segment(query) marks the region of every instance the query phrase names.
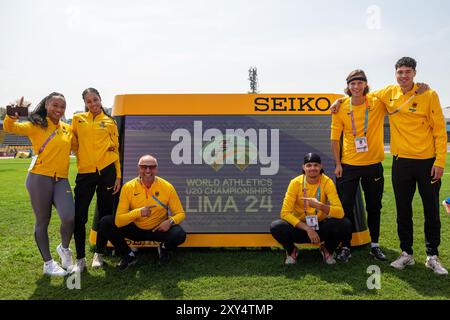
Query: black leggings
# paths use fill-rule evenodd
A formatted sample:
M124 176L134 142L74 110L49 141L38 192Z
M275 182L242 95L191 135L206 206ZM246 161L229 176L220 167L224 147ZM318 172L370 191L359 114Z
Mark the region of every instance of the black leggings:
M116 170L113 163L103 169L99 172L82 174L77 174L76 181L76 185L74 190L75 196L75 225L74 236L77 254L77 260L85 257L86 230L85 226L88 220L89 207L95 192L97 195L97 201L98 215L99 221L103 216L113 215L114 211L114 197L112 193L114 192L114 185L116 178ZM102 253L108 241L97 234L96 247L95 252Z
M35 239L41 254L45 262L50 261L52 258L49 247L48 224L49 226L53 203L61 220L60 230L62 247L68 249L73 232L74 226L74 209L73 198L70 186L67 179L57 179L39 174L35 174L30 172L27 177L26 186L30 196L31 203L35 216Z
M371 242L377 244L379 240L382 200L384 185L383 167L381 163L371 165L357 166L342 164L343 172L342 177L336 179L336 185L343 208L345 213L345 217L349 219L353 225L352 231L355 231L356 218L354 214L355 203L356 201L357 188L360 182L363 190L366 204L367 218L367 224L370 232ZM350 247L350 241L343 243L343 246Z
M401 249L409 254L413 254L413 216L412 203L417 184L422 201L424 216L424 227L426 251L427 255L439 255L438 248L440 244L440 233L441 225L439 213L440 209L439 193L441 185L441 180L433 181L431 175L431 170L434 163L435 159L414 159L398 158L394 157L392 168L392 182L396 201L397 217L397 228Z
M352 225L350 221L346 218L342 219L330 218L319 222L319 230L316 231L323 242L326 248L330 253L334 252L340 242L350 239L352 235L351 231ZM270 230L272 235L284 248L290 255L295 247L294 243L311 243L306 231L293 227L291 224L284 220L277 220L272 222Z
M184 242L186 238L186 233L180 225L174 225L166 232L147 230L141 229L133 223L131 223L123 227L118 228L115 224L115 216L104 216L99 222L99 232L103 237L111 242L120 255L125 255L131 252L131 250L126 241L125 238L138 241L144 241L148 240L153 241L164 242L166 249L173 250Z

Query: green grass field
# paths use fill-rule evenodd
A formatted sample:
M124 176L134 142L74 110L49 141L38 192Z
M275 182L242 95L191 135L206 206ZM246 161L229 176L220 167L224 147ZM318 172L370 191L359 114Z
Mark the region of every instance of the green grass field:
M34 218L24 184L29 160L3 159L0 163L0 299L183 299L187 300L196 299L272 299L276 300L319 299L450 299L450 278L436 275L424 266L425 259L422 204L417 193L414 200L415 240L414 246L416 265L401 271L393 270L387 262L376 262L369 257L367 245L352 250L353 257L349 263L329 266L323 264L318 249L301 249L298 265L285 266L283 262L284 252L277 248L248 248L208 249L180 248L169 265L162 267L158 266L155 247L139 251L137 265L123 272L116 270L117 257L107 256L108 266L100 270L90 269L81 275L81 290L68 290L64 278L51 278L42 274L42 261L33 237ZM395 204L390 178L391 156L384 161L386 180L383 202L380 245L385 249L390 262L400 254L396 229ZM442 234L440 250L441 261L450 269L450 218L441 207ZM378 265L381 270L381 289L368 290L366 283L368 276L367 267L371 265ZM54 210L49 230L51 249L54 259L58 258L55 249L59 242L59 218ZM450 176L445 174L441 191L441 200L450 195ZM74 184L76 165L72 162L69 181ZM92 262L93 248L87 252L88 263ZM90 222L93 216L93 206L91 206ZM71 246L74 252L74 242Z

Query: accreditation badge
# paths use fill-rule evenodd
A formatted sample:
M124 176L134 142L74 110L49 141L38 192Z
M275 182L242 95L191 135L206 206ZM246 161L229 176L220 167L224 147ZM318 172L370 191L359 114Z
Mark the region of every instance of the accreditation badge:
M28 169L29 172L33 169L38 157L38 155L33 155L35 156L32 156L30 165Z
M367 139L364 135L363 137L355 137L355 142L356 152L359 153L364 152L368 152L368 146Z
M308 215L304 218L306 218L306 222L308 226L314 230L319 230L318 217L317 215Z

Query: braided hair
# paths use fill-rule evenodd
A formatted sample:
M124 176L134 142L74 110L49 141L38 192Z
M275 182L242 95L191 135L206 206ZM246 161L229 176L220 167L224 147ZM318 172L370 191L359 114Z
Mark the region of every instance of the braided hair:
M65 104L65 98L63 94L57 92L53 92L41 100L30 115L29 114L28 120L35 125L39 125L43 128L47 128L48 127L48 123L46 118L47 116L47 110L45 107L48 102L52 99L56 97L61 98L63 99Z

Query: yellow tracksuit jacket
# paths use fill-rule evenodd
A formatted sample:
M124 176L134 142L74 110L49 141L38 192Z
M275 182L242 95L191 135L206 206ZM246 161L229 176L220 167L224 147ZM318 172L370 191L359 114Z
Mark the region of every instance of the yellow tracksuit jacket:
M356 152L355 139L352 128L352 124L350 116L350 97L348 97L342 102L338 113L332 115L331 132L330 140L339 140L342 133L344 133L343 140L341 163L356 166L371 165L384 161L384 117L386 114L386 108L382 102L370 94L366 96L368 104L368 117L367 132L366 136L368 144L368 152ZM361 105L353 106L354 118L355 118L356 136L360 137L364 136L364 126L366 114L366 102Z
M388 113L392 113L396 110L401 107L399 111L389 116L391 139L391 153L401 158L422 159L436 158L434 165L445 168L445 164L447 149L447 140L446 125L438 95L434 90L428 90L408 101L414 94L417 89L416 83L410 92L403 93L399 85L390 85L377 91L371 93L379 98L386 106Z
M155 180L149 190L141 183L140 176L122 185L118 207L116 212L115 223L117 227L122 227L134 222L137 227L146 230L154 229L169 217L168 212L170 210L172 218L177 225L185 219L185 213L175 188L167 181L159 177L155 177ZM151 210L151 215L146 217L141 217L141 207L155 205Z
M300 198L304 197L303 186L303 180L306 176L302 174L290 181L283 203L280 215L282 219L286 221L295 227L300 221L305 222L304 201ZM332 217L342 219L344 216L344 211L342 205L338 196L336 188L332 180L324 174L322 174L320 180L321 193L320 196L320 202L330 205L330 210L328 215ZM306 182L307 196L309 198L316 198L318 188L319 184L310 184ZM321 211L318 211L318 220L321 221L325 219L326 214ZM311 207L307 206L307 215L315 215L315 209Z
M114 163L116 170L116 175L119 179L121 175L119 156L118 130L115 121L102 112L94 118L91 112L86 112L73 115L72 126L77 159L78 173L92 173L103 169L112 163ZM112 147L113 151L107 150Z
M20 135L28 136L32 144L33 151L36 156L44 143L53 132L57 130L56 134L48 143L45 147L42 153L40 153L36 162L31 172L33 173L56 178L68 178L69 158L72 145L72 129L69 125L61 121L56 125L47 117L48 128L43 128L28 121L24 122L18 122L7 115L4 120L3 125L5 132L14 133Z

